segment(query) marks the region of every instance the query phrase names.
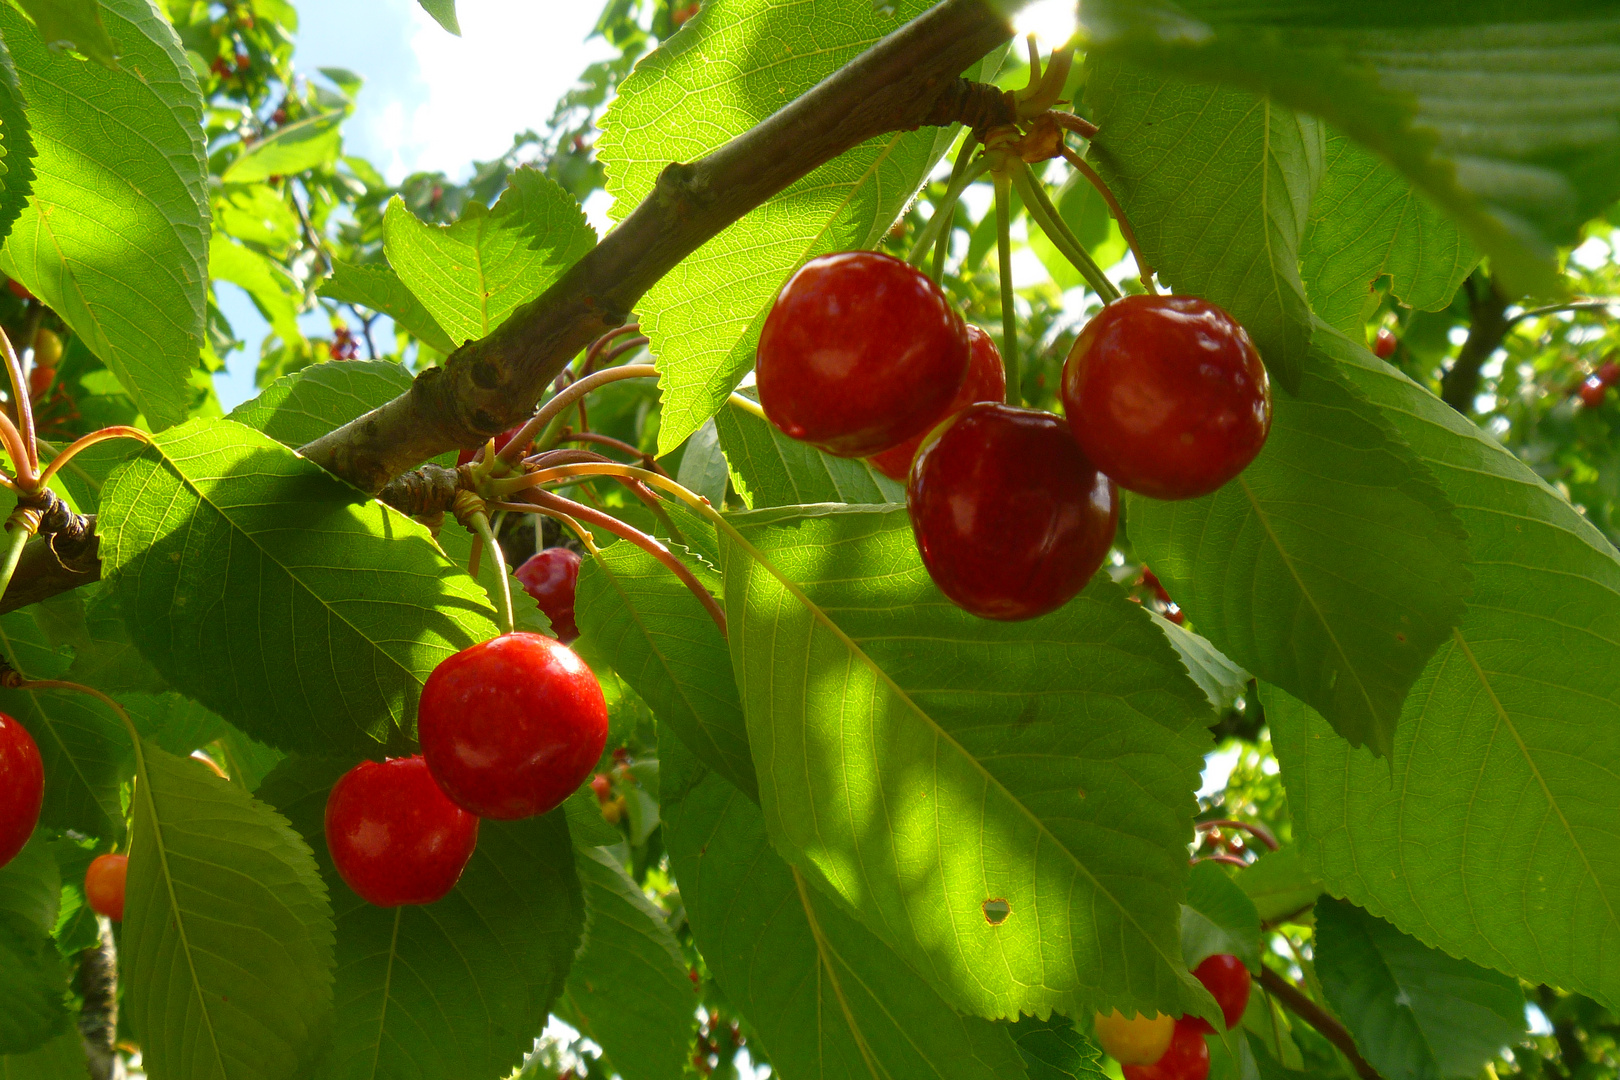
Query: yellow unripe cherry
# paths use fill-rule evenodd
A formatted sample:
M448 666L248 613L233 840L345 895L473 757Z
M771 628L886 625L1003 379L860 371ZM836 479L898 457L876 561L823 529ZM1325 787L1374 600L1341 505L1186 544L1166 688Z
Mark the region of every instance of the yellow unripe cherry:
M1175 1025L1174 1017L1158 1013L1149 1018L1136 1013L1128 1019L1115 1009L1106 1015L1099 1012L1095 1016L1095 1031L1098 1042L1104 1051L1123 1065L1151 1065L1163 1057L1172 1039Z

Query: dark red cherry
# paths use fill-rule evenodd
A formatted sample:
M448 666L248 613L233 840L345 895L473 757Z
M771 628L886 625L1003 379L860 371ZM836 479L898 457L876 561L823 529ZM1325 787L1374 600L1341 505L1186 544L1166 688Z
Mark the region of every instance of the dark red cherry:
M1581 384L1577 392L1584 406L1593 409L1600 407L1605 400L1608 386L1599 376L1593 375L1585 379Z
M1238 958L1230 954L1217 954L1207 957L1192 972L1215 999L1221 1009L1226 1028L1230 1030L1240 1023L1247 1006L1252 986L1249 970ZM1188 1017L1184 1020L1203 1025L1201 1030L1212 1031L1207 1022L1195 1017Z
M1600 365L1595 374L1597 378L1609 386L1613 386L1620 382L1620 361L1611 359L1605 361Z
M0 712L0 866L6 865L26 845L36 826L42 805L44 782L43 764L37 745L27 730L11 716Z
M555 547L543 550L526 560L514 574L550 621L553 629L564 643L572 642L580 635L575 619L575 595L581 560L579 555L570 549Z
M909 512L919 550L932 579L952 602L981 617L1005 620L1028 619L1057 609L1082 590L1107 556L1117 523L1118 500L1115 485L1086 459L1062 419L1049 413L982 401L966 407L929 434L914 460L908 486Z
M942 414L935 418L935 423L969 404L978 401L1004 402L1006 394L1005 370L999 352L990 336L979 327L968 323L966 328L970 345L970 360L968 373L961 388ZM869 461L874 468L892 479L903 481L908 477L913 456L927 433L927 429L892 448L872 456Z
M523 426L521 424L494 436L495 450L498 454L504 448ZM483 449L482 445L468 449L463 449L458 453L457 466L471 463Z
M1209 1073L1210 1057L1204 1034L1193 1022L1196 1018L1185 1016L1177 1020L1169 1047L1158 1061L1150 1065L1122 1065L1125 1080L1205 1080Z
M1386 327L1380 327L1376 334L1373 351L1378 358L1387 359L1395 352L1398 342L1394 334Z
M563 802L591 773L604 749L608 727L607 709L599 683L586 664L570 648L544 635L520 632L504 635L470 647L441 662L426 680L420 700L418 734L427 765L445 793L461 807L484 818L515 819L546 813Z
M1212 492L1240 473L1260 451L1270 428L1271 406L1267 373L1245 330L1223 310L1197 297L1134 295L1110 303L1081 331L1065 363L1061 390L1068 421L1084 453L1123 488L1159 499L1193 498Z
M115 921L122 921L124 915L128 859L126 854L103 854L94 859L87 869L85 879L85 891L87 902L93 911Z
M436 902L454 887L477 844L478 818L454 804L436 784L421 755L362 762L339 779L329 795L325 816L326 840L338 873L351 889L373 905L385 907Z
M877 252L855 251L820 256L805 264L780 291L760 333L756 373L760 403L767 416L783 433L839 456L858 457L874 455L922 432L943 416L964 381L970 360L966 326L946 296L931 279L901 260Z

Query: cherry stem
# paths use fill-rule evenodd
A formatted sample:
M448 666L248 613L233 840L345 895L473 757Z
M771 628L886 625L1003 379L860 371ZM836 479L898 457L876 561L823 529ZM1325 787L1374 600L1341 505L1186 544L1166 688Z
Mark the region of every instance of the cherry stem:
M152 442L150 434L137 428L123 425L118 425L101 429L81 437L62 450L47 466L34 487L43 488L55 473L68 463L79 452L99 443L120 438L129 438L148 444Z
M933 256L931 276L936 282L942 281L954 225L956 203L952 202L944 227L939 230L933 246ZM977 137L970 130L965 136L954 163L949 184L955 184L968 167L974 150L978 143Z
M1106 304L1118 299L1120 292L1068 228L1044 191L1044 187L1031 173L1027 165L1019 161L1012 174L1026 208L1037 224L1059 250L1076 268Z
M1060 151L1066 162L1083 175L1103 197L1137 263L1140 277L1149 295L1157 293L1152 279L1155 271L1144 255L1127 215L1111 190L1098 173L1077 153L1065 143L1060 145Z
M736 392L732 392L729 396L729 403L733 406L758 418L763 421L770 422L760 404L756 401Z
M467 524L490 550L494 557L495 565L493 569L500 586L501 615L505 634L512 634L515 629L515 619L506 562L502 551L492 529L487 515L480 510L468 515ZM478 570L473 566L470 572L475 576ZM472 556L475 562L479 554L475 551Z
M624 365L588 375L576 381L557 393L538 411L531 417L498 454L497 458L509 466L517 462L537 434L575 402L599 387L621 379L636 378L658 378L658 371L653 365Z
M500 502L489 504L496 509L545 513L571 523L577 530L579 521L590 522L641 548L672 572L703 605L723 637L727 636L727 622L723 611L717 602L673 553L660 541L606 513L548 491L532 488L521 493L530 505ZM593 543L590 547L594 556L598 554ZM576 466L559 466L559 470Z
M1217 828L1234 828L1243 830L1251 834L1271 851L1277 851L1280 845L1271 832L1260 825L1243 822L1235 819L1213 819L1197 823L1196 831L1204 831Z
M1202 862L1215 861L1244 868L1251 864L1236 856L1223 853L1218 853L1189 860L1190 865L1195 865Z
M976 140L970 135L953 170L947 189L934 209L929 221L919 235L906 261L919 269L941 236L948 237L950 224L954 219L954 211L961 194L970 184L991 167L987 158L964 161L964 156L969 157Z
M653 456L621 440L612 437L591 432L574 433L568 432L557 439L559 443L573 442L600 445L613 449L638 459L644 467L667 476L667 472L656 460Z
M1093 138L1100 130L1098 126L1073 113L1050 109L1049 114L1061 128L1078 134L1087 139Z
M1589 298L1529 309L1522 311L1508 320L1510 326L1522 321L1565 311L1590 311L1608 314L1612 308L1620 307L1620 298Z
M11 433L20 435L18 441L27 459L18 459L18 479L24 481L24 486L30 490L37 489L38 483L32 480L38 469L37 449L34 440L34 428L28 382L20 360L8 335L0 329L0 345L14 392L18 421L17 426L12 426L8 417L7 426L12 428Z
M5 525L7 537L4 553L4 563L0 565L0 596L3 596L13 576L27 542L35 533L35 529L29 527L15 514Z
M586 353L577 376L572 381L589 376L602 356L603 350L614 340L627 334L640 334L640 323L632 321L610 330L600 336L591 344ZM582 430L589 430L588 412L585 403L582 399L579 404L580 424ZM610 360L619 354L619 349L606 359Z
M997 220L999 269L1003 332L1002 352L1009 405L1016 407L1022 406L1022 393L1017 334L1017 323L1012 275L1010 230L1012 213L1011 196L1011 182L1013 174L1010 164L1005 164L992 172L994 185ZM1003 160L1009 163L1017 160L1004 152ZM1016 167L1023 168L1021 160Z
M614 460L588 450L564 450L560 449L540 453L524 460L527 467L543 469L557 465L587 462L616 464ZM678 543L686 543L685 538L668 515L662 500L647 486L629 477L615 475L614 479L621 483L648 507L652 513L661 520ZM668 473L654 464L655 470L667 477ZM581 488L581 494L588 494L588 489Z
M1363 1058L1352 1037L1346 1028L1296 986L1262 963L1257 980L1264 989L1298 1017L1306 1022L1342 1053L1362 1080L1382 1080L1376 1069Z
M127 711L111 697L95 688L69 681L59 680L30 680L24 679L13 688L30 691L54 689L73 691L94 697L111 709L121 720L133 743L138 775L144 781L146 777L146 770L142 748L142 741Z

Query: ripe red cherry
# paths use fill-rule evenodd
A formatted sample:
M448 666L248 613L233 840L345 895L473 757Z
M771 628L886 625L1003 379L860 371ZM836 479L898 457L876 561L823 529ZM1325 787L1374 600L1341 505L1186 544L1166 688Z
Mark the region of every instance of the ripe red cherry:
M433 903L453 889L476 845L479 819L456 805L438 788L421 755L360 763L338 780L329 795L325 815L325 836L336 868L345 883L366 901L381 907Z
M1594 374L1583 381L1577 391L1583 405L1587 408L1595 409L1601 406L1605 400L1608 387L1606 383Z
M494 436L495 451L499 453L524 425L520 424ZM471 463L484 447L480 446L467 449L463 449L458 453L457 466Z
M560 640L567 644L579 636L575 615L576 588L581 560L579 555L570 549L557 547L542 550L524 562L515 572L515 576L549 619Z
M34 298L30 291L21 283L14 279L9 279L6 284L9 291L15 296L23 300L33 300Z
M92 861L87 870L85 878L85 891L87 902L93 911L115 921L122 921L124 914L128 857L122 854L102 854Z
M1268 434L1272 412L1266 371L1245 330L1223 310L1197 297L1134 295L1110 303L1081 331L1065 363L1061 391L1069 423L1085 455L1122 487L1158 499L1192 498L1212 492L1241 472L1259 452Z
M1603 361L1595 373L1596 377L1611 387L1620 382L1620 361L1611 359Z
M36 826L42 804L44 781L43 764L37 745L27 730L11 716L0 712L0 866L6 865L26 845Z
M820 256L803 266L781 290L762 328L757 355L757 380L761 407L772 422L787 435L843 457L871 456L921 433L943 416L964 381L970 362L966 326L940 288L924 274L898 259L877 252L856 251Z
M966 328L970 345L969 370L961 388L942 414L935 418L936 422L976 401L1004 402L1006 394L1005 370L999 352L990 336L979 327L968 323ZM872 466L889 478L903 481L908 477L912 460L927 431L917 435L888 450L872 456L869 461Z
M1118 503L1115 485L1086 459L1063 421L1052 414L981 401L966 407L930 434L915 458L908 486L909 512L919 550L931 577L950 600L977 616L1002 620L1028 619L1057 609L1083 589L1107 555L1116 528Z
M545 813L556 807L590 775L605 747L608 725L606 705L599 683L585 663L568 647L543 635L521 632L504 635L463 650L440 663L425 682L419 707L418 734L428 767L446 794L460 806L484 818L517 819Z
M1241 1020L1247 1006L1252 986L1248 969L1237 957L1230 954L1217 954L1207 957L1192 972L1215 999L1221 1009L1227 1031L1233 1029ZM1201 1030L1213 1031L1207 1022L1195 1017L1187 1017L1186 1020L1202 1026Z
M1126 1065L1122 1067L1125 1080L1205 1080L1209 1072L1210 1062L1209 1050L1203 1032L1191 1022L1196 1018L1184 1016L1176 1021L1170 1044L1164 1055L1151 1065Z
M1377 331L1373 350L1376 356L1381 359L1387 359L1395 352L1398 342L1394 334L1386 327L1382 327Z

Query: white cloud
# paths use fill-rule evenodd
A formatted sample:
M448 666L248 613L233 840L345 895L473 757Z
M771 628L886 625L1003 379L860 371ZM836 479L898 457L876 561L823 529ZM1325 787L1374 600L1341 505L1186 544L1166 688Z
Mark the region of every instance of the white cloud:
M391 101L375 121L379 144L393 148L389 160L380 163L390 181L396 182L413 170L442 170L454 176L465 176L472 161L494 159L510 147L512 136L528 128L540 129L550 117L556 101L570 88L586 65L614 54L601 39L586 43L601 7L595 2L555 3L550 0L458 0L457 9L463 36L450 35L412 4L409 44L426 98L410 108Z

